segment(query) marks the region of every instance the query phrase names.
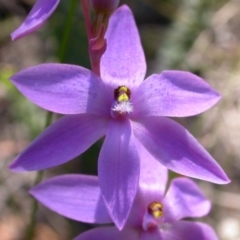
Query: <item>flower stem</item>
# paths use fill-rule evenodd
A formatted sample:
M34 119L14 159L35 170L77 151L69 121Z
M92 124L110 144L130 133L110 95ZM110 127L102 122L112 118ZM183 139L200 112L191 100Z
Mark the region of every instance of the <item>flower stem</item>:
M69 39L70 31L73 19L74 11L76 9L76 5L78 1L79 0L71 0L70 5L63 34L63 37L61 43L60 42L59 61L62 63L64 60L66 54L67 46ZM38 204L36 200L34 198L32 204L31 208L30 219L29 225L27 227L25 237L26 235L25 240L33 240L34 238L34 233L38 208ZM37 185L38 183L42 181L43 177L43 171L38 171L35 178L33 186ZM46 118L45 120L45 124L44 128L48 127L50 124L52 120L53 114L52 112L47 112Z
M87 33L88 41L93 38L92 26L91 22L90 13L88 0L81 0L81 4L83 13L84 21L85 21L86 29Z
M81 0L81 4L86 28L88 41L89 49L88 49L91 67L92 71L97 75L100 76L100 60L102 55L105 51L105 47L106 47L104 39L104 32L106 31L101 31L102 22L100 22L98 28L100 29L95 29L95 33L93 27L91 20L89 4L89 0ZM99 32L96 31L98 30Z

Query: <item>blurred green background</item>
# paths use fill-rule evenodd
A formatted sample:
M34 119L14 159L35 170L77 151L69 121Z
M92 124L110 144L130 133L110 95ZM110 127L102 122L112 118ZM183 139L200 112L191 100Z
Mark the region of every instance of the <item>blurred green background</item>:
M181 119L176 119L188 129L216 159L227 173L232 182L228 185L221 186L201 181L197 182L214 205L211 212L207 217L199 219L213 226L221 240L235 240L240 239L240 96L240 0L121 0L121 4L127 3L133 10L140 33L148 64L148 76L154 72L160 73L164 69L175 69L191 71L201 76L221 93L223 97L219 104L200 116ZM22 149L43 130L46 115L45 111L37 107L24 98L13 86L8 79L11 75L24 68L46 62L58 62L59 46L63 36L63 32L70 0L62 0L56 11L47 23L36 32L15 42L11 42L9 34L19 26L35 1L29 0L0 0L0 240L25 240L25 229L29 221L32 199L28 193L34 181L36 173L32 172L20 174L10 172L7 166ZM63 218L40 205L37 217L34 240L68 240L91 226ZM89 62L87 50L87 40L80 5L78 3L75 13L68 46L64 62L80 65L89 68ZM61 166L44 171L45 178L64 173L78 173L97 174L97 158L101 144L101 140L81 156ZM54 115L54 120L60 116Z

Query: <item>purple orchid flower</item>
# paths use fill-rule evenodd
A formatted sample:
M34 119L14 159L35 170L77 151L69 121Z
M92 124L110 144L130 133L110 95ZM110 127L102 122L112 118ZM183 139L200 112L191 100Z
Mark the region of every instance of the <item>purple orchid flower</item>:
M24 21L20 26L20 27L15 30L11 35L12 40L16 40L22 37L27 35L42 26L45 22L52 14L54 12L60 1L61 0L37 0L32 9L25 20Z
M105 227L101 227L90 230L78 236L73 240L120 240L124 239L129 240L207 240L216 240L218 239L214 231L209 225L203 223L181 220L187 217L201 217L207 215L211 207L210 201L205 198L195 183L191 180L183 177L173 179L165 196L164 195L167 182L167 170L159 164L142 148L142 154L147 158L141 159L141 168L140 185L130 214L126 224L121 232L115 226ZM93 176L75 175L65 175L48 180L35 187L30 191L33 196L43 204L52 210L62 215L72 219L84 222L102 224L111 222L110 218L101 195L98 178Z
M208 109L220 99L220 95L198 76L185 71L165 71L160 74L154 74L143 81L146 69L146 64L138 32L130 9L126 6L122 6L111 16L106 34L107 48L101 59L101 79L89 70L78 66L62 64L44 64L24 70L10 78L17 88L30 100L39 106L53 112L67 114L49 127L37 138L32 142L28 148L19 155L11 165L11 170L18 172L44 169L62 164L72 159L82 153L101 137L106 136L100 152L98 163L98 172L101 190L109 212L115 224L121 229L124 225L134 200L138 186L140 167L140 158L138 142L140 142L154 158L166 167L180 174L220 184L228 183L229 179L219 165L186 129L166 116L179 117L196 115Z

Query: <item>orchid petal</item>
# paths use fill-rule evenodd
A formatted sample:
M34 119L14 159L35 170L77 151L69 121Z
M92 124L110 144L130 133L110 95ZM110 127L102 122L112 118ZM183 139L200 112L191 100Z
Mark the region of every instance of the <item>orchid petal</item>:
M103 55L101 61L101 76L104 81L114 85L116 87L121 85L125 85L128 87L138 86L143 80L146 72L146 65L144 53L142 48L140 39L139 34L135 22L134 18L130 9L125 5L118 8L113 14L110 19L108 28L105 36L107 41L107 50Z
M73 174L71 175L65 175L53 178L46 181L34 187L30 192L34 197L44 205L54 211L66 217L79 221L90 223L111 223L112 221L106 209L104 201L103 201L97 177L77 174Z
M168 179L168 169L161 164L155 159L152 156L143 146L137 139L135 139L137 146L140 159L140 169L139 188L128 219L127 224L129 226L137 227L142 225L143 217L141 216L145 215L146 210L151 202L161 202L163 198Z
M198 240L218 240L218 238L216 234L212 228L208 225L203 223L197 222L180 221L173 223L170 227L163 230L161 230L163 240L193 240L191 239Z
M75 65L59 64L42 64L37 66L28 68L11 77L11 80L21 93L34 103L43 108L50 111L62 114L68 114L91 113L109 116L112 100L107 101L107 94L103 82L94 73L87 69Z
M156 160L145 148L140 142L138 145L138 150L140 158L141 165L140 166L140 173L139 186L141 190L149 201L150 194L154 196L152 197L158 199L163 197L164 195L168 179L168 171L166 167L165 167Z
M141 238L141 240L162 240L162 237L161 232L156 229L157 230L147 231L142 231Z
M170 119L163 117L146 117L148 118L139 119L138 122L133 122L133 128L134 134L137 138L154 157L163 165L171 170L180 174L208 181L219 184L227 184L229 180L225 173L215 160L210 155L197 141L184 127Z
M201 217L206 215L209 213L211 206L211 201L207 200L199 188L191 179L183 178L176 178L172 181L164 199L163 204L165 209L164 214L164 218L166 222L170 222L177 221L183 218L188 217Z
M199 77L189 72L179 71L163 71L162 74L155 74L146 79L132 94L132 102L135 107L133 117L154 116L162 116L181 117L192 116L203 112L207 110L218 102L220 98L220 96L209 84Z
M27 17L18 29L15 30L11 35L12 40L16 40L34 31L43 25L45 22L52 14L54 12L60 1L61 0L37 0L37 1L30 12Z
M43 169L59 165L64 163L72 159L82 153L86 150L95 142L100 138L105 135L107 126L107 120L103 118L97 117L95 115L85 114L80 115L72 115L63 117L57 121L49 127L38 137L30 144L28 148L19 155L11 165L10 168L13 171L19 172L24 171L31 171Z
M92 229L81 234L75 238L73 239L76 240L120 240L140 240L140 232L135 229L131 228L125 228L121 231L120 231L115 227L100 227L98 228Z
M112 120L109 124L105 140L100 153L98 171L100 185L104 200L105 200L107 208L111 217L116 226L121 230L126 222L134 200L137 191L140 171L140 162L137 150L135 144L134 137L132 133L131 124L129 120L116 121Z

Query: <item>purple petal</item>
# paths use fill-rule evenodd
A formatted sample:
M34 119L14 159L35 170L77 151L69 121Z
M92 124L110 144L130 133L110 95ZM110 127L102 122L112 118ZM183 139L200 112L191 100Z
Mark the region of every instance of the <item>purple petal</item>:
M135 107L133 117L154 116L160 116L183 117L195 115L204 112L218 102L220 98L220 96L209 84L199 77L189 72L179 71L165 71L160 74L154 74L144 81L132 95L132 102Z
M109 116L112 102L112 100L107 100L107 93L103 83L96 75L89 70L78 66L63 64L43 64L38 66L28 68L11 77L11 80L21 93L27 97L30 101L47 110L62 114L68 114L91 113Z
M120 231L115 227L100 227L98 228L92 229L81 234L75 238L73 239L76 240L124 240L141 240L140 233L140 231L135 230L137 229L129 228L125 228L121 231Z
M197 222L180 221L172 224L172 226L167 229L161 230L163 240L214 240L218 240L218 238L216 234L212 228L208 225L203 223Z
M135 139L137 146L139 154L140 160L140 169L139 188L127 222L127 226L134 226L132 227L142 226L143 218L146 212L146 210L151 203L156 201L161 202L163 198L165 192L166 186L168 179L168 171L166 167L165 167L152 157L148 151Z
M66 175L53 178L46 181L34 187L30 192L34 197L44 205L54 211L64 216L75 220L84 222L89 223L111 223L112 221L106 209L104 201L103 201L97 177L77 174L70 175Z
M140 164L140 168L139 189L134 201L131 212L128 219L127 225L136 227L142 225L143 217L149 205L153 202L161 202L163 198L165 191L168 179L168 169L161 164L155 159L150 154L142 145L142 144L135 140L138 144L137 145L141 166Z
M139 120L138 122L133 122L134 134L151 154L166 167L175 172L188 176L208 181L219 184L225 184L230 181L222 169L214 159L210 155L197 141L187 130L177 123L170 119L163 117L148 117Z
M163 202L163 205L165 209L164 214L164 218L166 222L170 222L177 221L183 218L188 217L201 217L206 215L209 213L211 206L211 202L205 198L199 187L191 180L186 178L177 178L172 181L168 191L167 192Z
M141 240L162 240L162 236L160 231L156 230L152 231L154 230L150 231L142 231L141 238Z
M140 174L139 185L142 192L144 192L147 197L148 201L151 194L155 198L162 198L164 195L168 179L168 171L166 167L165 167L161 164L144 148L140 142L138 145L138 150L140 158L141 163L140 168Z
M58 5L60 1L61 0L37 0L37 1L30 12L27 17L18 29L15 30L11 35L12 40L15 40L24 36L34 31L43 25L46 20L50 17L55 10Z
M86 150L95 142L100 138L105 135L107 126L107 120L103 118L97 117L95 115L85 114L80 115L72 115L63 117L57 121L49 127L37 138L30 144L28 148L19 155L11 165L10 168L13 171L19 172L24 171L31 171L43 169L59 165L64 163L72 159L82 153Z
M133 15L130 9L125 5L116 10L114 14L111 16L106 34L107 46L107 50L103 55L101 61L101 76L105 82L109 82L111 84L115 87L122 85L126 85L127 87L131 87L139 85L143 81L146 71L146 64L144 54L141 43L139 35L134 19Z
M131 128L131 124L129 120L116 121L112 120L109 124L105 140L100 153L98 170L99 172L99 180L102 193L109 213L117 227L121 230L126 222L134 200L137 191L140 171L140 162Z

